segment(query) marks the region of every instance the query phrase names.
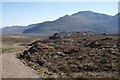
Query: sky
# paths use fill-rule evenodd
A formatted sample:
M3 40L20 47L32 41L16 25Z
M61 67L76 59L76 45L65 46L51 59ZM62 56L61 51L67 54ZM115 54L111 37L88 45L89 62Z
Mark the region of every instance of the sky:
M70 15L76 13L80 11L92 11L100 13L102 13L110 15L116 15L118 12L118 3L116 2L2 2L2 26L0 26L0 28L7 26L11 26L20 25L24 26L36 23L38 23L46 21L52 21L58 19L58 18L63 16L66 15Z
M3 2L118 2L120 0L0 0Z

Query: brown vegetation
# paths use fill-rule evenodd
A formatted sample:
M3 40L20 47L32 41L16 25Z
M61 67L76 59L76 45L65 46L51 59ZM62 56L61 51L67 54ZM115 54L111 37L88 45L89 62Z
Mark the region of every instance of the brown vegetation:
M120 46L116 44L118 44L118 38L117 36L107 35L94 35L85 33L80 33L78 32L74 33L57 33L50 37L50 38L43 40L38 40L28 45L28 46L32 46L26 50L21 54L20 54L19 58L25 61L27 65L31 67L36 70L39 74L43 74L46 77L65 77L69 78L72 77L76 78L80 77L89 78L117 78L118 76L118 58L120 57L119 50Z

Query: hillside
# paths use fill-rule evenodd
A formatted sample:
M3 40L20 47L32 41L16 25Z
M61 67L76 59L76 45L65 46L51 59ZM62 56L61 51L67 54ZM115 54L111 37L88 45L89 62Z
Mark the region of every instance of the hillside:
M57 19L53 21L46 21L42 23L30 24L32 25L24 26L20 26L6 27L2 29L3 33L14 33L31 34L54 34L56 32L77 32L75 31L81 32L85 32L102 33L118 33L118 14L114 16L112 16L104 14L94 12L90 11L83 11L70 15L66 15Z
M38 24L31 24L33 25L23 26L8 26L4 28L2 28L2 33L5 34L23 34L24 31L37 25Z
M61 32L76 32L76 31L80 32L78 31L85 32L83 31L87 32L92 31L90 32L99 33L117 33L118 29L118 21L116 16L111 16L103 14L93 12L89 11L82 11L84 12L79 12L74 14L70 16L71 15L66 15L54 21L49 21L42 23L41 23L38 25L32 28L26 30L22 33L46 33L50 34L48 33Z
M35 70L40 74L44 75L44 77L62 78L66 77L67 78L79 78L77 77L84 78L117 78L118 76L118 63L119 65L118 58L120 57L119 52L120 45L117 43L118 39L118 37L117 36L107 35L94 35L83 33L77 32L73 32L75 33L57 33L47 39L43 40L39 40L32 43L27 46L31 46L30 47L20 54L19 58L22 60L24 60L28 66L29 66Z

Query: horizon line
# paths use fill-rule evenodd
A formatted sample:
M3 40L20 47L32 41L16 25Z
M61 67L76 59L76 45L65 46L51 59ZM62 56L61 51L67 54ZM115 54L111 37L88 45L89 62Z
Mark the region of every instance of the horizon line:
M120 13L120 12L119 12L113 15L105 13L102 13L90 10L82 10L84 11L79 11L70 15L68 14L66 14L60 17L64 17L66 15L72 16L74 14L82 12L88 12L86 11L90 12L93 12L94 13L106 15L111 16L115 16L119 13ZM21 25L18 24L8 25L0 27L0 29L7 27L20 26L28 26L34 24L43 23L48 21L41 21L43 22L30 23L31 24ZM59 16L58 18L54 19L56 20L60 18ZM47 20L50 21L55 21L53 20Z

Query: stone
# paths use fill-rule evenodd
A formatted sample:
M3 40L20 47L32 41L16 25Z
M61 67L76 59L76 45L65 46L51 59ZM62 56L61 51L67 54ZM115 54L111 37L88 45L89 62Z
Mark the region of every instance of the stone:
M43 66L44 62L43 60L39 60L35 62L37 63L41 66Z

